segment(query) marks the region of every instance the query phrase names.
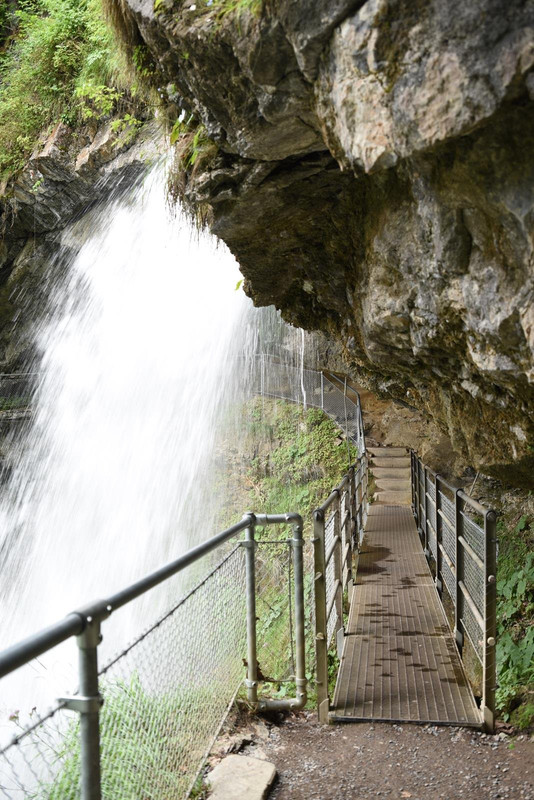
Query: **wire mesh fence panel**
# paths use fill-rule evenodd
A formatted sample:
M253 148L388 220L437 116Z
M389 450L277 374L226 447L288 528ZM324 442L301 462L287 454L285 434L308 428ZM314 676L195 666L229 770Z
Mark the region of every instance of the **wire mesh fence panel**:
M11 374L0 374L0 399L22 400L29 402L34 394L38 379L38 373L15 373Z
M484 530L464 512L463 517L463 533L466 540L481 560L484 560L485 546L485 537Z
M440 492L441 509L445 518L442 517L442 541L446 554L454 566L456 558L455 551L455 508L454 503L450 501L443 492Z
M15 800L72 800L79 797L78 742L79 723L76 716L64 710L62 704L56 704L52 710L35 721L0 752L0 797Z
M315 370L303 369L284 363L279 363L270 359L259 356L256 360L255 369L256 374L253 383L255 390L267 396L277 397L310 406L322 407L322 387L321 373Z
M264 395L286 399L296 402L302 402L302 394L295 368L289 365L272 363L272 362L265 363L260 361L260 368L262 371L262 392Z
M307 407L319 407L344 430L362 453L365 449L361 409L346 393L324 376L321 372L277 361L271 357L263 355L257 355L254 360L254 373L252 381L253 391L264 396L283 399L299 403Z
M304 598L305 620L306 654L306 669L310 675L314 670L316 654L315 647L315 626L316 622L315 615L315 604L314 600L315 596L314 573L314 555L313 542L305 539L303 549L304 575Z
M321 408L322 406L321 373L314 370L303 369L301 377L301 384L304 388L305 396L306 405Z
M331 609L327 621L327 645L329 645L336 629L336 605L332 601L336 587L335 578L335 558L333 555L327 564L325 573L326 595L326 607ZM337 510L332 512L325 524L325 552L328 554L334 541L335 531L335 521Z
M484 576L482 570L466 549L463 556L464 562L464 583L472 599L480 614L484 615L484 607L485 593Z
M131 800L168 797L181 798L187 795L228 707L244 677L244 656L246 652L245 575L244 550L237 546L189 595L101 672L101 691L105 700L101 715L102 781L104 799Z
M344 559L347 545L350 544L350 497L348 487L341 492L340 503L340 522L341 544L341 551L343 560L342 567L342 579L343 587L346 587L350 571L350 562Z
M358 406L330 381L324 377L324 411L344 430L346 429L348 434L355 442L359 444L359 410Z
M462 619L464 630L470 641L479 660L482 661L484 645L483 641L484 635L477 619L467 603L465 605Z
M428 521L428 537L430 550L435 561L437 561L438 557L437 528L436 499L436 487L431 474L427 474L426 490L428 495L427 501Z
M427 505L428 540L431 553L436 562L438 549L437 544L437 537L436 510L435 506L436 496L436 488L431 475L427 473L426 481Z
M38 373L19 373L17 374L0 374L0 410L3 414L14 415L20 414L28 410L34 397L38 378Z
M102 778L102 797L106 800L149 800L186 797L245 673L243 658L246 654L246 608L244 549L237 545L194 589L100 671L100 692L104 700L100 715ZM52 714L34 726L0 754L0 797L51 800L74 800L80 796L79 716L59 707Z
M444 559L441 566L442 568L442 575L444 580L444 584L446 588L453 605L456 605L456 580L455 576L450 567L447 561Z
M256 581L257 653L259 668L259 679L271 683L289 680L295 673L293 598L294 591L291 548L287 541L266 541L258 540L256 551Z

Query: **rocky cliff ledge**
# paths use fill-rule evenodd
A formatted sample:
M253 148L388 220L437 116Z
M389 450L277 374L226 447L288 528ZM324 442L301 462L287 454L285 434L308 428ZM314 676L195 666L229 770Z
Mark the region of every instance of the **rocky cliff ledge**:
M534 3L530 0L367 0L265 0L228 2L224 0L122 0L122 26L133 43L145 42L159 66L171 100L204 126L206 135L217 144L216 155L189 168L182 185L186 202L207 211L211 229L227 243L241 264L246 290L258 305L274 303L289 321L308 329L320 329L341 342L356 378L365 375L371 386L426 412L448 434L456 451L475 467L515 483L532 484L534 431L534 328L532 242L534 210Z
M8 372L26 368L34 356L31 330L34 324L47 310L51 286L59 277L70 254L58 234L91 205L118 195L128 188L145 171L147 163L156 158L163 138L156 122L147 122L135 138L127 131L114 132L112 119L102 125L75 130L60 122L36 149L23 170L0 187L0 370Z

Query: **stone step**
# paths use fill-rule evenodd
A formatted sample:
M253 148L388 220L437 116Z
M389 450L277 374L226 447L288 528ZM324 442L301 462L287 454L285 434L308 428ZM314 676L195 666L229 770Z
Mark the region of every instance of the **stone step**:
M378 490L404 492L411 491L411 480L404 478L389 478L379 477L375 475L375 485Z
M411 474L409 469L391 467L393 468L377 467L373 466L371 470L376 482L380 479L387 479L404 480L411 481Z
M410 469L411 465L410 457L397 457L391 458L385 455L383 456L372 457L370 462L371 470L375 467L400 468L406 468Z
M367 450L372 457L386 455L389 457L405 457L410 455L406 447L368 447Z
M394 505L402 505L407 506L411 505L412 498L411 497L411 491L376 491L374 497L376 502L383 504Z

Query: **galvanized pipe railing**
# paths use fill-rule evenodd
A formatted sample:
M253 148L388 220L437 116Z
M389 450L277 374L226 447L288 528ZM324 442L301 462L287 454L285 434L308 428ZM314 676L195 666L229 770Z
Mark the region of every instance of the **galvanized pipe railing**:
M313 541L314 547L315 623L317 692L317 704L319 721L328 722L330 702L328 683L328 652L331 641L335 635L338 655L342 652L344 636L343 601L346 592L349 604L352 596L354 561L357 557L367 516L368 498L368 469L367 456L364 452L322 505L314 513Z
M412 508L427 559L435 564L435 584L441 596L446 589L454 609L454 633L459 652L462 657L466 637L482 668L482 690L481 707L482 721L486 730L494 731L495 720L496 658L496 571L497 541L496 530L497 516L494 510L484 506L425 465L415 452L411 451Z
M301 517L295 513L271 515L248 512L241 521L207 541L193 548L177 559L113 595L70 613L67 617L0 653L0 677L5 676L64 641L76 636L79 652L79 694L58 699L63 707L79 713L81 717L80 736L81 800L101 800L100 755L100 730L99 717L103 699L99 690L98 647L101 641L101 624L115 611L174 576L244 531L247 537L239 544L246 549L247 676L245 681L249 700L256 708L281 710L302 708L307 701L306 684L304 624L303 526ZM258 670L256 628L256 591L255 554L257 543L255 533L257 527L287 524L292 526L292 536L288 541L291 547L293 567L296 665L294 678L296 687L295 697L279 700L258 697Z

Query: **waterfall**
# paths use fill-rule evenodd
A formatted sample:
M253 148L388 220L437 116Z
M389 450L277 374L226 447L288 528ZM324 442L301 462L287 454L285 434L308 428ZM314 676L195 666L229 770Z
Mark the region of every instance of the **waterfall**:
M50 623L81 604L117 590L213 534L216 522L214 438L221 419L228 421L242 385L242 361L233 359L249 346L243 323L251 305L242 292L235 292L238 268L230 252L207 235L195 233L181 212L172 219L166 208L163 171L156 169L128 196L91 211L62 236L62 244L76 253L65 275L51 290L49 307L34 332L39 377L32 423L8 455L12 476L4 489L0 510L0 647L5 647ZM35 702L44 702L69 688L75 649L69 642L69 656L54 651L1 682L0 719ZM103 647L114 651L144 619L140 606L107 622Z

